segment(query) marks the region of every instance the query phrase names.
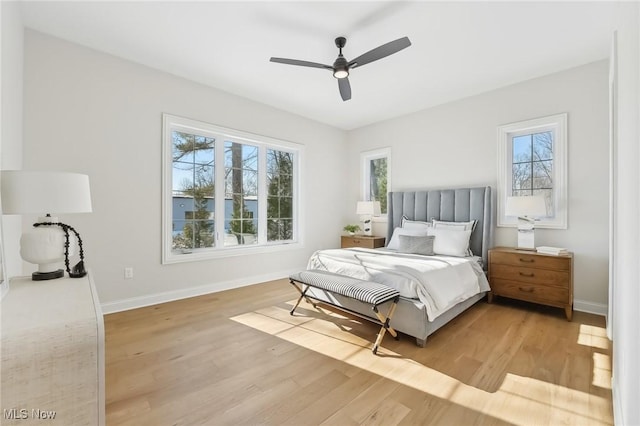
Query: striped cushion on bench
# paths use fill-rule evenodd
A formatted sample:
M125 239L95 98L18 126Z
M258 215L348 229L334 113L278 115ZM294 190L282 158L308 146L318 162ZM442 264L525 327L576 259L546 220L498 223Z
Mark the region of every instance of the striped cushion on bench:
M400 293L395 289L383 284L362 280L321 270L309 270L296 273L291 275L289 279L317 288L321 289L366 303L373 305L378 305L399 296Z

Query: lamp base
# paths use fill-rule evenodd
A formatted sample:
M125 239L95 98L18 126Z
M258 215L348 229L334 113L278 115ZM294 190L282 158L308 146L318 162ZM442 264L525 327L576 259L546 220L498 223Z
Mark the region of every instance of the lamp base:
M35 281L47 280L60 278L64 277L64 272L62 269L58 269L58 270L50 272L33 272L32 275L32 280Z
M532 219L520 217L518 224L518 233L517 231L518 239L517 248L520 250L535 250L535 246L534 227L535 222Z
M366 236L372 236L372 216L370 215L362 215L363 231L363 235Z

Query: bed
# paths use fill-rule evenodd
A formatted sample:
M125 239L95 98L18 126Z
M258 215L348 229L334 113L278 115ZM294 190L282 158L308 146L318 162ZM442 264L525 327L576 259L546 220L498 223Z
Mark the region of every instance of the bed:
M483 272L488 266L488 250L492 242L492 207L490 187L465 188L394 192L388 193L388 217L387 246L382 249L339 249L318 251L309 259L308 269L322 270L355 277L393 286L400 290L401 296L390 324L394 329L415 338L418 346L425 346L427 337L484 297L489 288ZM391 238L396 228L422 222L429 223L435 221L450 222L475 222L469 238L469 247L474 257L425 256L396 252L390 248ZM355 300L314 288L308 291L315 299L372 317L371 308ZM406 269L414 263L423 263L427 261L432 265L446 263L456 266L439 269L440 282L428 289L429 282L436 278L420 279L422 269L433 269L435 266L419 266L417 271ZM478 279L477 289L472 291L467 270L471 270ZM429 292L436 287L447 288L444 294L429 296ZM381 273L393 266L395 276L391 283L389 274ZM397 278L408 282L415 278L417 283L409 284L411 291L403 282L396 283ZM459 287L461 293L453 294L449 287Z

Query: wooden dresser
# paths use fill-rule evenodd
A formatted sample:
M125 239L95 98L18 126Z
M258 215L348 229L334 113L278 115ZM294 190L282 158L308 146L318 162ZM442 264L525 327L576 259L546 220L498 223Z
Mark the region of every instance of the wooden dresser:
M491 288L489 295L489 302L491 302L494 296L502 296L557 307L564 308L567 319L571 322L573 310L573 254L559 256L542 254L532 251L518 250L513 248L499 247L489 250L489 280Z
M356 247L367 248L371 248L371 249L384 247L385 241L385 237L383 237L356 235L354 236L341 236L341 248L349 248Z
M42 424L71 426L76 425L104 426L105 422L104 363L104 330L102 313L93 282L89 275L79 279L63 278L45 281L32 281L30 277L11 279L9 291L1 301L1 414L0 425Z

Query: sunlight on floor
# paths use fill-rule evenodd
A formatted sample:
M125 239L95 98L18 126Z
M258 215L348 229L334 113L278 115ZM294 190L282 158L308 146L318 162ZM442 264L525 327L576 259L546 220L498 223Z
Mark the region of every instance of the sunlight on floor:
M610 342L606 334L606 329L603 327L599 327L581 324L577 343L583 345L599 349L609 350ZM593 353L593 376L592 385L611 390L611 360L609 354Z
M611 359L609 355L597 353L593 353L593 379L592 384L599 387L610 390L612 388L611 379L612 375L611 364Z
M329 311L330 319L318 319L311 316L290 316L286 309L273 306L268 308L236 316L232 320L308 349L429 394L514 424L584 424L597 425L612 424L608 399L531 378L507 374L500 388L494 393L483 391L386 349L383 342L377 357L371 353L372 341L363 339L351 333L336 332L336 322L346 330L351 319ZM609 360L594 356L594 385L603 387L610 372L606 370ZM598 327L581 326L580 344L602 344Z
M606 335L606 329L602 327L599 327L582 324L580 326L580 330L578 338L578 344L606 350L609 349L610 343Z

